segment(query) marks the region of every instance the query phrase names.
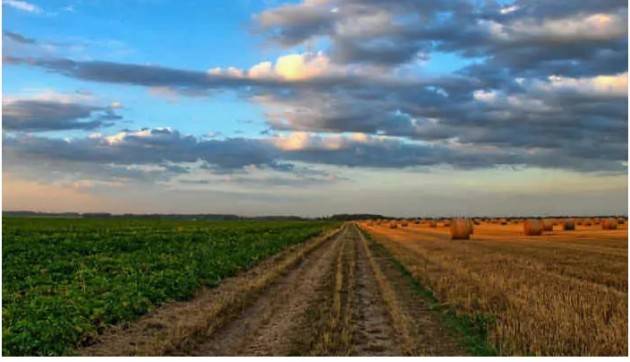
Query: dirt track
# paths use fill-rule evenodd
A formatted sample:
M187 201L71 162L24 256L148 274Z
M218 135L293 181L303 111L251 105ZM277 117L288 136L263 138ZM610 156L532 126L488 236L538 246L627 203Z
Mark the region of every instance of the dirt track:
M270 259L248 272L231 280L226 280L218 289L202 291L193 301L166 305L131 325L117 327L108 331L94 344L79 351L85 355L196 355L200 356L263 355L461 355L466 353L440 324L436 316L428 308L424 300L411 291L400 273L388 259L379 253L353 224L347 224L336 234L310 241Z

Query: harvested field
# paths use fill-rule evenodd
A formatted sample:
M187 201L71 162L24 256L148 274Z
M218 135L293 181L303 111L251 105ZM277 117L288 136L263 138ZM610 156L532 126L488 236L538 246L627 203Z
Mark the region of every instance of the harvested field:
M424 225L412 225L408 228L393 230L381 227L361 226L398 259L422 283L434 291L438 299L460 313L487 324L488 339L501 355L627 355L628 324L627 283L628 242L627 227L620 225L620 230L601 230L600 226L577 226L575 231L562 231L563 224L555 225L552 231L533 237L523 235L523 223L504 225L483 223L477 226L471 240L451 241L447 227L431 228Z

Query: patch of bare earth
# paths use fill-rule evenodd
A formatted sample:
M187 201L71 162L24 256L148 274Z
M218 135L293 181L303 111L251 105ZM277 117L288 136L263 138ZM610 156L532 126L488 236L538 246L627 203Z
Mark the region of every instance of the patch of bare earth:
M307 242L272 258L243 275L225 281L218 289L204 291L194 301L167 305L125 329L121 327L110 330L98 343L83 350L83 354L120 355L253 355L461 355L466 353L442 326L425 301L411 290L408 282L392 262L368 241L354 224L345 224L339 233Z

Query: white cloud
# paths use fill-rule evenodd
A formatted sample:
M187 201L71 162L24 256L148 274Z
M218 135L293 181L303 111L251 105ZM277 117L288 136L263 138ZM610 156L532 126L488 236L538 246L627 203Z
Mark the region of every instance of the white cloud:
M72 93L63 93L50 89L45 89L43 90L33 90L34 94L27 96L15 96L7 95L3 96L3 104L9 104L24 100L35 101L40 101L62 103L62 104L79 103L89 105L96 105L96 99L92 94L76 92Z
M280 77L286 80L300 80L318 77L327 74L331 69L330 60L323 53L311 54L292 54L280 57L276 62L274 69L275 73Z
M250 77L258 79L265 78L272 78L274 75L273 65L272 62L265 61L255 65L251 67L248 73Z
M557 39L567 40L578 39L603 40L616 38L626 33L626 20L621 16L614 14L594 14L584 18L569 18L545 21L541 24L537 22L530 21L526 22L518 22L513 26L513 30L518 34L524 34L537 37L551 37Z
M312 143L310 134L303 132L293 132L288 135L279 136L272 139L272 143L277 147L282 150L287 151L294 151L306 149Z
M628 76L627 72L615 75L601 75L593 77L586 77L576 78L553 75L548 77L546 81L534 80L517 79L518 83L523 86L526 92L522 94L509 95L495 90L486 91L481 89L473 92L473 98L477 101L488 104L508 106L532 112L550 109L546 104L548 100L555 95L566 93L579 94L590 97L627 97Z
M160 132L165 133L164 137L173 137L173 129L170 127L158 127L153 129L144 129L132 131L122 131L110 136L98 137L94 137L95 139L98 138L103 140L106 144L113 145L120 143L124 141L129 137L134 138L156 138L161 136L156 136L156 132ZM97 136L101 136L100 134Z
M500 10L500 13L506 15L504 14L508 14L518 10L520 7L516 5L512 5L512 6L505 7Z
M538 85L539 88L546 91L572 91L584 94L608 96L627 96L628 82L628 72L615 75L603 75L592 77L573 78L558 76L552 76L548 77L548 82Z
M36 5L29 3L25 1L17 0L3 0L2 3L15 9L32 13L41 13L42 9Z
M492 91L476 90L473 94L474 99L481 102L487 103L491 103L495 102L497 98L497 94L496 91L490 90Z
M346 148L351 144L362 143L366 144L369 143L382 142L385 138L377 136L372 136L359 132L346 135L336 134L338 135L323 135L315 133L297 131L299 132L292 132L270 138L269 140L274 146L283 151L323 150L340 150Z
M479 20L478 23L480 27L485 29L496 40L507 42L516 42L540 39L551 39L562 42L574 42L587 40L596 41L602 41L627 36L627 15L623 13L596 13L585 17L581 15L580 16L555 19L546 19L542 21L538 19L526 18L507 23L500 23L493 20ZM501 12L505 14L504 11L511 8L503 8Z
M340 68L332 64L329 58L323 52L313 53L308 52L306 53L298 53L281 56L274 63L270 61L264 61L256 64L247 70L231 67L225 68L217 67L209 69L207 73L213 76L223 76L235 78L268 79L277 79L287 81L297 81L310 79L341 72Z

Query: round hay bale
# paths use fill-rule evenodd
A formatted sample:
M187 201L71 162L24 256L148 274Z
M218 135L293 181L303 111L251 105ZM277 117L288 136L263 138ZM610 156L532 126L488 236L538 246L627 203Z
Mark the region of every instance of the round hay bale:
M575 224L574 220L570 219L568 219L563 222L563 230L568 231L575 230Z
M408 225L408 223L407 222L403 222L399 225L401 225L401 227L407 227Z
M603 230L613 230L617 229L618 223L616 219L612 218L607 218L609 219L604 219L601 224Z
M549 219L544 219L542 220L543 226L543 231L553 231L553 225L554 227L553 220Z
M434 228L438 227L437 226L437 223L434 221L430 221L429 223L429 227Z
M465 220L468 226L469 230L469 232L471 235L474 234L474 225L475 225L472 219L466 218L465 219Z
M390 229L396 229L398 227L396 223L391 223L389 226Z
M541 220L537 219L527 219L524 223L524 234L530 236L535 236L542 235L544 228L543 223Z
M469 240L472 229L471 225L468 219L461 218L457 218L452 220L449 224L450 224L450 230L451 240Z

